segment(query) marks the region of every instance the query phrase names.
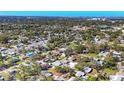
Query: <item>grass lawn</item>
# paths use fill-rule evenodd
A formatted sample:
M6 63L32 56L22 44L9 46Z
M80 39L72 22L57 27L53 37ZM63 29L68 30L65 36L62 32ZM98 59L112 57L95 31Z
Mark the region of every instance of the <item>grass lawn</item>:
M118 44L119 46L124 47L124 44Z
M3 63L0 59L0 66L4 65L3 64Z
M10 74L9 73L4 71L5 72L2 72L0 73L4 78L7 82L10 78Z
M58 72L54 69L56 68L52 68L48 70L50 72L57 76L61 76L63 74Z
M15 64L19 64L18 65L22 63L24 61L20 61Z
M115 75L116 74L118 70L113 70L109 68L105 68L104 71L106 73L109 75Z
M113 42L109 42L108 44L111 45L113 45Z
M121 65L124 66L124 61L123 62L122 60Z
M90 57L97 58L97 54L93 53L89 53L84 55L87 57Z
M49 50L48 52L42 52L41 55L44 56L48 55L49 54Z
M62 56L58 57L59 60L63 60L67 58L66 57L61 55Z

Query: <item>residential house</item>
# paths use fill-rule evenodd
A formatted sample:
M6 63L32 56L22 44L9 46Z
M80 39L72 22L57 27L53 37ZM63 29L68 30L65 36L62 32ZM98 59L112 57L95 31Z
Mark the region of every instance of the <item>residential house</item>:
M109 53L109 52L102 51L97 55L101 57L106 57Z
M109 78L111 81L122 81L123 78L124 80L124 76L120 75L110 75Z
M4 78L1 74L0 76L0 81L3 81L4 79Z
M62 62L58 61L56 61L52 63L53 68L54 67L57 66L61 66L62 64Z
M79 77L83 77L85 74L85 73L81 71L77 71L75 75L75 76Z
M71 61L70 63L69 61L69 67L73 69L74 69L77 64L77 62L75 62Z
M89 67L85 67L84 70L85 73L89 73L92 72L93 69Z
M113 57L117 57L120 58L121 56L121 52L113 51Z

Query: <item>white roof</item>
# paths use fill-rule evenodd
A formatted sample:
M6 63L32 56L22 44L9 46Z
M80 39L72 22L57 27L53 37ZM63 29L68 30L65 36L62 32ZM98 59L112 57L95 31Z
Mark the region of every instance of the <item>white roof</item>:
M66 51L66 48L61 48L58 50L62 51Z
M25 66L31 67L32 65L31 64L27 64L23 62L22 64Z
M0 76L0 80L3 80L4 78L1 74Z
M85 73L81 71L77 71L76 75L77 77L81 77L85 75Z
M48 77L54 75L51 73L46 73L45 76Z
M71 57L69 57L68 60L70 61L74 58Z
M6 48L2 47L1 49L0 47L0 51L7 50Z
M8 56L7 55L2 53L2 57Z
M110 78L111 81L121 81L122 78L124 78L124 76L118 75L113 76L115 75L111 75Z
M84 68L85 73L89 73L92 69L93 68L87 67Z
M56 61L51 64L55 66L60 66L62 63L60 61Z
M120 55L122 53L120 52L114 51L113 54Z
M8 54L12 55L16 53L14 52L9 52Z
M75 79L75 77L71 77L68 81L74 81Z
M70 62L69 65L70 68L74 68L77 63L73 62Z
M36 61L37 63L42 64L47 64L42 60L38 60L40 61Z
M124 30L122 30L122 33L124 33Z

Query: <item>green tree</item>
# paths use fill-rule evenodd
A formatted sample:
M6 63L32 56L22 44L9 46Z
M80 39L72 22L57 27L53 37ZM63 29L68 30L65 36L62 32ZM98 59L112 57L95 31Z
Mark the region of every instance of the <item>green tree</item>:
M61 73L65 73L69 72L70 68L68 67L62 66L64 67L60 66L56 66L55 69L57 72Z
M10 34L6 33L2 33L4 34L0 34L0 43L5 44L7 44L10 38L8 35Z
M97 79L97 77L93 76L88 76L88 81L96 81Z
M105 58L105 65L103 65L107 68L111 68L115 69L116 67L116 58L114 58L111 54L109 55Z
M84 71L84 67L88 65L87 64L86 62L82 62L78 63L75 67L76 70L80 71Z
M0 51L0 66L3 66L3 62L2 53Z
M83 52L83 48L84 49L86 48L81 44L78 42L71 42L69 46L69 48L78 53L82 53Z

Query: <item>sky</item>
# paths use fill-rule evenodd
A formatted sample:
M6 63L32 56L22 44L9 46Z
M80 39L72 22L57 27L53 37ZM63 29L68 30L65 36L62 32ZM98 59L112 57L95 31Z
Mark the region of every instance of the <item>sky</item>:
M119 16L124 17L124 11L0 11L0 16L61 16L76 17L80 17L83 16L81 17L87 16L91 16L89 17L96 16L94 17L104 16L108 16L106 17L111 16Z

